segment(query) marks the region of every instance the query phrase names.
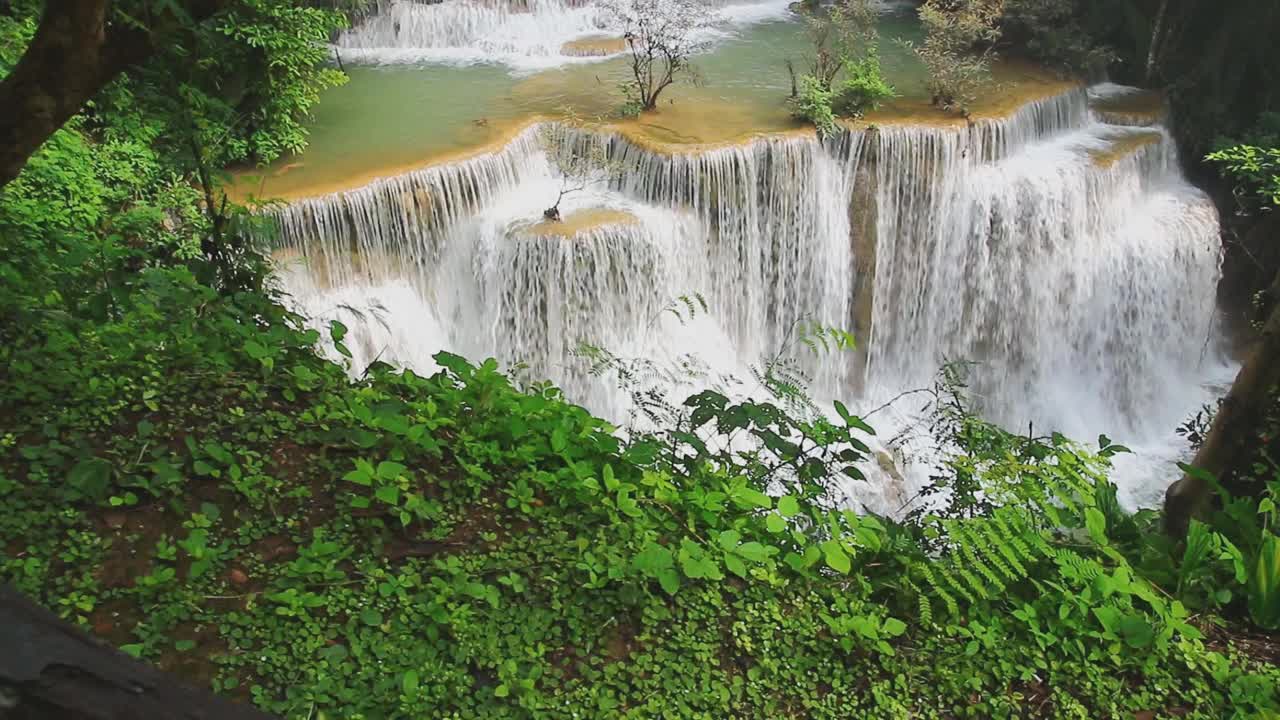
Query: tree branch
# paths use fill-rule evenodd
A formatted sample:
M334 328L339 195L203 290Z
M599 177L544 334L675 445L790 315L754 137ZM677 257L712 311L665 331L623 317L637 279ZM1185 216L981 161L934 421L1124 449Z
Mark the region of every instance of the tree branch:
M17 177L31 155L87 102L120 73L149 59L162 36L206 19L227 5L230 0L179 0L187 18L178 18L171 10L156 16L138 18L143 26L126 25L113 18L111 0L46 0L43 16L32 41L12 72L0 82L0 188Z

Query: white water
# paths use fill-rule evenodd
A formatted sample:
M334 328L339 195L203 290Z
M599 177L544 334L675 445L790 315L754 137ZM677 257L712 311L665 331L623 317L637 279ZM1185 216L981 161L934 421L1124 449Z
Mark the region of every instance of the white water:
M985 415L1014 427L1058 430L1085 440L1103 432L1139 450L1117 473L1126 504L1152 504L1171 473L1162 467L1181 451L1171 429L1212 395L1206 385L1229 377L1212 328L1219 257L1217 216L1209 201L1180 178L1172 142L1160 129L1143 145L1106 155L1127 134L1153 131L1104 124L1091 114L1083 91L1030 105L1009 119L958 129L886 127L823 144L811 137L763 138L738 147L675 155L656 154L615 137L562 128L550 130L551 158L532 129L496 154L377 182L367 188L290 205L281 212L281 245L311 264L283 274L283 285L318 323L336 315L352 326L353 372L375 357L428 370L435 348L529 364L529 376L556 379L572 399L612 418L625 419L629 398L608 382L588 375L572 352L580 340L670 364L692 359L704 383L715 384L793 342L800 319L847 328L858 326L860 302L871 325L860 329L861 357L804 357L819 398L841 397L864 411L909 388L928 385L942 362L962 358L976 361L974 392ZM528 227L559 192L555 153L594 147L625 170L619 178L567 198L561 209L604 208L626 211L639 221L606 223L569 238L529 234ZM855 500L878 511L894 511L927 474L924 466L905 464L901 483L888 472L847 488ZM706 296L713 312L683 324L661 309L675 296L696 292ZM914 408L903 402L872 419L886 439L909 420ZM381 320L366 321L341 307L373 299L386 307Z
M345 59L373 63L438 62L461 64L500 62L525 71L578 62L597 62L604 56L580 56L561 52L565 42L592 37L622 37L622 28L609 11L599 4L575 0L448 0L431 4L408 0L391 0L375 14L342 33L336 43ZM779 17L788 13L788 0L769 0L737 4L708 1L708 13L719 27L707 27L698 33L707 42L725 34L724 26L751 24Z

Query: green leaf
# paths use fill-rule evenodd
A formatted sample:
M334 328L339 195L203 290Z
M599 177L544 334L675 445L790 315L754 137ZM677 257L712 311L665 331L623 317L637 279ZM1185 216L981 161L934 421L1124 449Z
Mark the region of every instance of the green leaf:
M746 579L748 576L746 565L738 556L728 553L725 557L725 565L728 570L739 577Z
M752 562L761 563L767 561L770 555L770 549L758 542L752 541L740 545L736 550L736 554Z
M1104 546L1108 544L1106 529L1107 524L1105 515L1099 510L1093 507L1085 508L1085 521L1086 527L1091 537L1096 544L1100 546Z
M674 595L678 591L680 584L680 578L674 567L657 570L656 576L659 583L663 590L670 595Z
M508 697L510 692L509 687L505 684L499 684L494 690L494 696L499 698L503 698Z
M794 516L799 513L799 505L797 500L789 494L778 498L777 505L778 512L785 518L789 518Z
M405 695L411 698L416 697L419 685L419 677L417 671L409 670L404 673L402 680L402 690Z
M367 608L360 612L360 618L363 623L369 626L377 626L381 625L383 621L383 617L381 612L372 608Z
M842 419L847 423L851 416L846 407L841 401L835 400L834 405L835 409Z
M1134 615L1126 615L1120 619L1118 630L1129 646L1135 648L1142 648L1150 646L1154 638L1154 629L1145 619Z
M133 644L128 644L120 646L121 651L135 658L141 658L144 650L144 645L140 643L135 643Z
M375 492L375 497L379 500L390 505L397 505L399 500L400 492L398 487L388 485L378 486Z
M780 516L776 514L771 514L766 517L766 527L768 531L775 534L784 532L787 527L786 521Z
M102 500L106 495L109 487L111 474L113 469L111 463L106 460L94 457L83 460L76 464L68 474L68 483L82 495L93 500Z
M741 536L736 530L727 530L720 533L718 537L718 541L721 547L727 551L732 551L738 546Z
M905 631L907 627L906 623L896 618L889 617L884 620L881 627L882 632L889 637L896 637L900 635Z
M393 480L399 477L406 472L407 468L402 464L389 461L383 461L378 464L376 472L376 476L380 479L385 480Z
M749 487L744 486L740 486L730 490L730 497L741 506L748 507L754 506L767 509L772 507L772 499L764 493Z
M1280 537L1267 531L1258 550L1258 555L1250 574L1248 586L1248 608L1251 616L1260 627L1271 629L1280 628Z
M849 573L851 569L851 560L838 541L834 540L828 540L822 543L821 547L826 564L832 569L843 574Z

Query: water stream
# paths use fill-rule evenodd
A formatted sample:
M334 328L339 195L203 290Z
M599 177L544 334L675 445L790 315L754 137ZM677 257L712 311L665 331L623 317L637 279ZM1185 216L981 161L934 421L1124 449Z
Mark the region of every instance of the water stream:
M362 187L296 201L278 210L281 285L317 324L337 318L349 326L354 372L376 359L430 372L432 353L443 348L475 358L494 356L534 378L551 377L574 400L610 418L626 419L630 398L610 380L590 374L575 350L584 342L681 370L693 386L749 378L752 364L793 344L798 322L851 328L862 346L856 354L818 358L800 352L817 397L868 410L907 389L928 385L943 362L974 360L973 395L984 415L1012 427L1059 430L1084 440L1106 433L1138 451L1116 470L1124 502L1130 506L1155 504L1182 450L1172 429L1231 377L1214 328L1220 245L1213 204L1181 177L1174 144L1158 117L1137 120L1094 109L1130 90L1107 85L1057 93L1003 115L948 126L893 123L853 127L823 142L810 131L766 135L719 147L655 148L614 129L543 122L523 129L489 152L376 180ZM877 511L896 510L928 474L910 444L887 443L919 410L908 402L877 415L885 471L846 487L850 500ZM563 201L561 226L539 222L561 187L563 159L573 153L607 159L614 172ZM448 42L475 45L488 25L516 22L490 7ZM684 319L664 311L675 297L697 293L707 299L711 312ZM419 46L451 37L424 18L410 30ZM559 3L548 11L587 19L589 7ZM344 42L361 43L383 30L368 26Z

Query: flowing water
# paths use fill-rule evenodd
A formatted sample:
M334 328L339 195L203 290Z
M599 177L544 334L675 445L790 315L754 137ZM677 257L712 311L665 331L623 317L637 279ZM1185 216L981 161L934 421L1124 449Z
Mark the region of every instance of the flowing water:
M429 372L437 349L525 364L529 378L552 377L575 402L622 421L630 399L610 381L591 374L575 351L581 341L674 368L692 386L746 379L761 358L796 345L796 328L808 322L853 329L862 347L856 355L801 359L821 400L840 398L865 411L911 388L927 385L944 361L974 360L973 395L984 415L1013 427L1059 430L1082 439L1104 432L1139 451L1118 469L1123 501L1130 505L1152 505L1173 473L1169 464L1181 450L1171 429L1213 395L1212 384L1230 378L1213 327L1219 263L1218 220L1213 205L1180 176L1174 144L1156 114L1116 114L1130 90L1106 85L1060 92L998 117L941 125L891 123L854 127L822 143L810 131L771 134L717 147L656 147L614 127L541 122L518 131L490 151L373 181L360 188L298 200L278 210L282 286L318 325L335 318L347 324L356 373L376 358ZM879 511L895 511L928 474L909 444L889 442L918 408L900 403L872 418L881 429L881 471L847 487L850 500ZM601 158L612 171L562 202L563 225L539 222L563 185L561 169L572 156ZM696 294L706 298L711 311L686 318L664 311L676 297ZM558 5L556 12L586 11L578 5Z

